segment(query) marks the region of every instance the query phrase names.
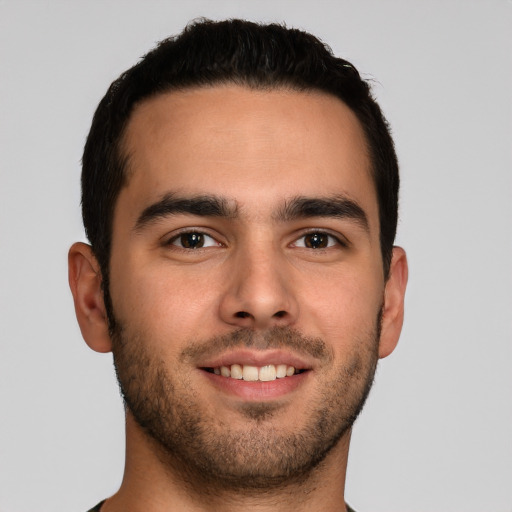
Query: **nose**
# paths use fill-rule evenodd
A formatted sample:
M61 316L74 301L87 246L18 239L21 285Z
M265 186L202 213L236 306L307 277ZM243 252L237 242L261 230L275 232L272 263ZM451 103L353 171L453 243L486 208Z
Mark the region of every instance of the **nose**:
M293 326L298 316L298 305L293 290L293 280L285 258L276 251L257 252L253 251L249 254L239 254L231 264L225 290L220 302L220 316L224 322L239 327L259 329L265 329L276 327Z

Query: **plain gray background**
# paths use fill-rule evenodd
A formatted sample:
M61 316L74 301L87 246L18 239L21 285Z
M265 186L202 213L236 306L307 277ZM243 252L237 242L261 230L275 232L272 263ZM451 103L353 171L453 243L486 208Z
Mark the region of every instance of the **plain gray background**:
M512 512L512 149L512 4L511 0L379 1L266 1L28 1L0 0L0 512L83 512L116 490L122 475L124 449L123 412L109 355L91 353L80 337L67 284L66 255L70 243L83 238L79 207L80 157L94 109L112 80L164 37L179 32L188 21L201 15L212 18L239 17L261 21L285 21L288 25L309 30L331 45L335 53L352 61L370 79L393 129L402 170L401 220L397 242L408 250L410 274L405 327L397 351L380 364L373 393L355 428L349 463L347 500L360 512Z

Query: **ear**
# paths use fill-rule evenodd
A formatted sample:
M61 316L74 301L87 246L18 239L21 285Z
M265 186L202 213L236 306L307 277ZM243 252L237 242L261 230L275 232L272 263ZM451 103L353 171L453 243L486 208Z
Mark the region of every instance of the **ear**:
M379 346L379 357L382 358L386 357L393 352L398 342L403 323L404 311L404 301L405 293L408 277L408 268L406 254L402 248L394 246L389 276L385 286L384 297L384 301L381 324L381 336Z
M68 255L68 273L69 283L74 301L75 311L82 335L89 347L98 352L111 352L111 342L109 334L108 323L104 302L102 287L102 278L98 263L89 245L79 242L72 245Z

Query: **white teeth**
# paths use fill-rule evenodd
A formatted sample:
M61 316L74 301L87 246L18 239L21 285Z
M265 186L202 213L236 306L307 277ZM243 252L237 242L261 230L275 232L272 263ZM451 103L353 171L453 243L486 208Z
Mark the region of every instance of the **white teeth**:
M230 366L222 366L213 368L213 372L217 375L221 375L226 378L241 379L252 382L258 381L266 382L287 377L293 376L296 371L295 367L284 364L273 365L271 364L260 367L249 365L244 365L234 364Z
M247 365L243 365L243 380L248 381L257 381L259 376L258 368L254 366Z
M287 371L287 365L283 364L281 364L276 366L276 377L278 378L282 378L286 377Z
M229 377L231 376L231 372L230 368L229 368L225 366L221 366L220 369L220 374L225 377Z
M276 379L276 367L273 365L267 365L262 367L261 367L259 371L259 380L262 381L271 381Z
M236 364L232 365L231 366L231 378L238 379L238 380L242 379L243 375L242 367L240 365Z

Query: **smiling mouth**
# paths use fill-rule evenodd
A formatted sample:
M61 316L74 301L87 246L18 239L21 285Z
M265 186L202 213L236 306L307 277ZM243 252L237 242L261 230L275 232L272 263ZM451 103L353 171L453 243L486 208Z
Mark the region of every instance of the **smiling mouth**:
M284 364L275 365L271 364L259 367L258 366L234 364L229 366L211 367L201 368L208 372L224 377L239 380L254 382L258 381L263 382L273 381L277 379L281 379L302 373L306 370L296 368L292 366Z

